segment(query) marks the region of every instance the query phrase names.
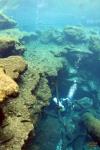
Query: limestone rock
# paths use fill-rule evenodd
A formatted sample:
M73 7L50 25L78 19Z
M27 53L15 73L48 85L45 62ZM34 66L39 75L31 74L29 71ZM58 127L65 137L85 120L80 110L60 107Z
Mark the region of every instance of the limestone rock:
M17 40L13 37L12 37L5 35L1 34L0 37L0 56L2 57L6 57L13 54L18 54L18 55L23 53L25 49L25 47Z
M2 67L7 75L8 75L13 79L17 79L18 78L20 73L21 73L25 70L27 65L26 64L23 58L19 56L12 56L5 58L1 58L0 61L0 67Z
M49 30L38 33L40 34L40 42L44 44L50 43L54 43L59 45L63 44L64 40L63 42L63 35L61 31L59 30L51 29L53 30Z
M63 32L65 41L67 40L67 41L78 44L78 43L82 43L87 42L87 38L85 33L83 29L80 27L72 26L68 26L67 28L66 26Z
M90 113L85 113L83 116L83 122L89 134L92 136L94 140L100 144L100 120L96 118Z
M47 79L43 78L41 78L39 82L38 88L36 92L37 99L39 99L46 102L47 100L47 103L49 99L51 95L51 93L50 88L49 88Z
M18 86L15 81L12 80L11 77L10 77L4 73L3 69L1 67L0 72L0 102L1 102L6 98L10 96L16 96L14 95L18 94L19 89Z
M39 35L35 32L29 32L31 33L25 32L23 32L23 34L21 38L19 39L24 43L28 43L32 41L32 42L38 39Z
M23 84L20 85L20 92L19 96L15 98L9 103L8 102L5 108L4 106L4 111L7 117L6 122L8 122L8 126L7 124L3 129L3 137L2 135L0 136L1 140L2 141L6 141L4 140L9 138L5 135L9 132L7 131L11 131L12 134L10 135L9 133L9 137L13 137L11 139L3 144L0 145L1 150L6 150L4 149L13 150L21 150L31 131L33 136L35 135L35 126L37 122L38 118L39 113L40 115L41 109L42 107L46 106L48 102L47 102L50 97L51 97L50 92L50 90L47 83L48 83L46 79L42 78L38 73L38 71L31 68L31 70L28 68L23 77ZM35 87L37 88L36 92L34 93L31 92L32 88L36 88ZM40 92L41 99L36 99L37 94L39 94ZM43 86L43 91L42 89ZM45 95L42 94L44 93ZM40 80L40 84L39 82ZM36 97L35 95L36 93Z
M13 50L15 46L15 42L13 38L10 38L3 36L1 37L0 38L0 55L4 55L3 54L7 55L7 53L11 53L9 52Z
M0 13L0 30L5 29L7 29L12 28L16 26L16 21L14 20L2 13Z
M96 53L100 53L100 37L97 35L92 35L91 37L90 35L89 44L89 49L94 52Z

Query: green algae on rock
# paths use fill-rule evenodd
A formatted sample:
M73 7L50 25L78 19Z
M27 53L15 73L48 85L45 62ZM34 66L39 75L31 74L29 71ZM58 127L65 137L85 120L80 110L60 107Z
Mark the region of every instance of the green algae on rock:
M9 97L13 96L11 97L18 95L19 91L19 88L17 84L14 80L10 79L12 78L5 74L7 73L4 73L3 68L0 68L0 102L2 102Z
M89 49L94 52L100 54L100 36L98 35L91 35L89 41Z
M85 31L84 33L84 28L75 26L67 26L69 27L65 27L63 32L64 36L65 42L68 41L68 42L76 44L81 43L87 42L87 37Z
M0 35L0 55L1 57L5 57L9 56L13 54L14 55L20 55L24 52L25 48L22 44L13 37L12 37L5 35L1 34L3 35Z
M15 149L17 150L21 149L25 142L28 138L30 132L34 133L31 135L34 136L35 134L35 128L39 115L41 111L42 107L46 106L49 102L48 103L48 99L50 99L51 95L47 80L41 77L40 78L39 70L33 69L33 70L29 68L28 69L22 77L23 82L24 83L20 84L20 92L19 96L14 99L4 107L4 111L6 115L7 116L6 121L9 122L8 126L5 127L9 130L8 131L11 129L12 130L13 138L7 142L5 142L5 144L6 145L1 145L2 150L5 149L5 146L10 149L9 150ZM41 98L44 98L42 99L37 99L37 95L39 94L39 90L40 92ZM32 88L34 88L34 90L32 93ZM41 82L38 81L42 80L41 81ZM41 86L42 88L42 89L40 88ZM35 88L36 86L36 90ZM13 122L14 120L14 124Z
M85 113L82 118L84 124L88 132L92 137L94 140L95 141L99 143L100 145L100 119L98 119L93 115L90 113Z
M17 79L19 77L19 73L20 74L25 71L25 70L27 66L26 62L24 60L21 56L10 56L6 58L1 58L0 61L0 67L2 67L7 75L11 77L13 79Z
M28 34L17 29L10 30L4 30L6 31L1 33L11 38L15 38L17 42L18 41L23 43L27 49L24 54L25 59L26 59L28 64L28 68L22 76L21 76L19 88L20 90L19 96L15 98L10 100L10 102L6 104L3 109L6 116L6 121L8 123L3 129L3 133L5 129L5 136L7 131L11 131L12 133L9 137L12 137L10 141L6 135L5 137L8 141L1 145L1 149L4 150L7 148L10 150L21 150L23 146L29 138L31 132L34 134L31 136L35 136L35 127L39 117L42 108L48 105L52 96L52 90L49 84L49 80L54 78L58 76L58 72L65 69L69 74L64 81L68 79L69 76L73 74L73 77L71 77L72 83L76 79L75 76L78 72L74 69L74 65L75 61L73 61L73 66L71 66L71 63L66 55L70 53L75 56L79 53L81 56L86 55L90 56L95 53L88 48L88 40L85 44L86 36L82 28L82 33L78 27L70 27L68 31L66 28L66 34L64 30L60 32L56 30L47 32L39 32L33 33ZM0 59L0 66L5 70L6 74L10 76L13 79L17 79L21 73L26 69L26 63L18 56L11 56L7 58ZM65 34L73 39L70 44L68 38L64 39ZM4 137L0 137L0 141L4 141ZM88 102L83 99L83 105ZM53 85L55 89L55 82ZM83 75L86 74L82 71ZM81 81L84 80L83 76ZM62 78L60 82L63 82ZM66 81L64 84L68 83ZM89 105L90 107L90 100Z

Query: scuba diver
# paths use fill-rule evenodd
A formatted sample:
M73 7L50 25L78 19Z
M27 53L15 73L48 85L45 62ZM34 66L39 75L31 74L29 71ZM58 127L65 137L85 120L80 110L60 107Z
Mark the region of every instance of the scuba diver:
M73 83L68 92L68 94L66 98L61 98L59 101L59 98L55 97L54 96L53 101L58 107L58 109L59 107L61 111L66 111L66 103L68 108L69 106L72 110L74 106L73 102L73 98L77 89L77 86L78 82L75 78L73 82ZM78 74L80 62L81 62L83 56L79 55L77 55L77 60L75 62L75 69L77 70L77 74Z
M73 83L68 92L68 94L66 98L62 98L59 100L55 97L54 96L53 101L58 107L58 109L59 107L61 111L66 111L66 104L67 102L67 106L71 106L71 108L75 107L73 105L73 98L77 89L77 80L74 80Z
M73 83L69 89L68 93L66 98L62 98L60 99L56 97L53 98L53 102L56 104L58 111L58 120L61 126L61 130L60 128L61 135L56 147L56 150L62 150L66 149L63 147L67 146L64 144L64 140L65 142L66 138L69 139L71 138L67 135L66 136L67 131L66 122L66 111L69 115L70 116L73 111L72 111L74 107L73 99L76 91L78 87L78 83L77 80L74 80ZM70 111L69 113L67 112Z
M71 116L72 113L74 108L74 102L73 100L78 87L78 81L79 83L78 79L74 79L73 82L73 83L69 89L67 96L64 98L60 98L59 100L59 95L57 82L56 85L56 95L58 96L53 98L53 102L57 107L58 111L57 112L58 116L58 120L61 126L60 133L61 131L61 135L56 147L56 150L65 150L66 144L65 145L66 141L64 144L64 140L65 142L67 137L68 140L70 140L70 136L67 134L66 134L68 129L67 128L66 123L66 119L68 120L67 116L68 117ZM79 65L82 58L81 55L78 55L77 59L75 63L75 67L77 71L77 76L78 78ZM67 113L69 115L66 115L66 111Z

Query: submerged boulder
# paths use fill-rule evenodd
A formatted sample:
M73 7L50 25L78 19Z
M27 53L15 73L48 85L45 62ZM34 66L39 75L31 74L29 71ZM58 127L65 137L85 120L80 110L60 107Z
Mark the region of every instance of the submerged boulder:
M63 36L61 31L53 29L52 30L48 29L50 30L42 31L40 34L40 42L43 44L52 43L59 44L57 45L62 44L63 44Z
M79 44L82 43L86 42L87 40L86 34L85 34L84 30L80 27L72 26L68 26L70 27L65 27L63 32L65 41L69 41L69 42L77 44L76 43L78 44L79 42Z
M4 14L0 12L0 30L6 29L13 28L16 26L16 21L12 19Z
M1 36L0 39L0 55L3 56L1 55L6 55L12 52L13 49L14 51L15 44L15 40L13 38L9 38L4 36Z
M82 120L83 118L83 122L88 132L92 137L94 140L100 144L100 119L95 118L92 114L87 112L87 113L84 114Z
M21 38L20 36L20 40L22 43L26 43L26 44L30 42L32 42L38 39L39 35L35 32L29 32L31 33L25 32L24 31Z
M0 68L0 102L1 102L10 96L16 96L16 93L17 95L19 90L18 86L15 81L10 78L12 77L10 77L4 73L4 72L2 68Z
M37 85L36 89L35 94L38 100L40 100L44 102L48 102L48 100L51 96L51 93L50 88L49 88L47 79L43 78L40 78L39 84Z
M5 35L0 35L0 56L2 57L6 57L11 55L15 55L18 54L18 55L23 53L25 49L25 47L17 40L13 37L12 37Z
M18 78L20 73L21 73L25 70L27 66L25 61L24 60L21 56L12 56L5 58L1 58L0 61L0 67L2 67L7 75L8 75L13 79L17 79Z
M100 53L100 37L96 35L92 35L91 37L90 35L89 44L89 49L94 52L96 53Z

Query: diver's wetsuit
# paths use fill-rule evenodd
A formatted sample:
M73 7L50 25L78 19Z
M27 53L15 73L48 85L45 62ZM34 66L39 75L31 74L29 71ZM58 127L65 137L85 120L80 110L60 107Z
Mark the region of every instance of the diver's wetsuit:
M67 98L62 98L58 101L56 97L52 99L54 100L52 101L54 101L57 106L58 104L58 106L61 110L62 111L66 111L66 105L69 106L71 106L73 102L72 103L73 97L77 89L77 82L75 79L74 82L72 86L70 87Z

